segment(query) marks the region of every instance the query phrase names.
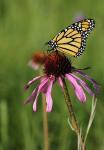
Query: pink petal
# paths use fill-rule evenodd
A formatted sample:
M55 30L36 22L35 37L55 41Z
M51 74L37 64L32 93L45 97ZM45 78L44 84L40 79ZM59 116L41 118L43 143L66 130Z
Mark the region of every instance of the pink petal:
M55 77L54 76L50 76L49 78L49 82L48 82L42 87L41 92L43 92L44 93L46 97L46 101L47 105L46 110L47 112L51 112L53 103L52 99L51 94L52 87L55 80Z
M46 104L47 102L46 112L51 112L52 110L53 102L51 94L52 88L54 81L55 80L51 80L49 85L45 94L46 96Z
M49 87L49 82L46 83L48 84L46 84L41 88L41 92L45 94L47 91L48 85Z
M100 88L99 84L93 79L89 76L80 70L78 70L74 73L77 73L83 77L88 80L92 83L94 88L95 88L96 92L99 92Z
M66 74L66 78L71 82L75 90L75 93L77 97L81 102L85 102L86 100L86 96L82 88L77 82L75 78L70 75L72 74Z
M88 93L92 96L94 95L94 93L85 82L75 75L73 74L72 76L77 80Z
M63 85L62 78L60 76L58 79L59 84L62 88L63 90Z
M33 90L32 94L27 98L27 100L23 103L26 104L30 102L32 102L34 96L35 98L39 89L39 87L42 82ZM43 78L42 76L43 80L41 81L45 81L47 78L45 77Z
M39 87L36 87L33 91L32 93L27 99L24 103L24 104L28 104L26 103L32 102L34 96L35 97L36 97L38 90Z
M35 98L33 105L33 111L36 111L37 109L37 104L38 96L41 91L41 90L45 85L46 83L47 85L48 79L49 78L44 78L43 82L41 82L38 88L38 90L36 94L34 100Z
M34 83L35 81L40 79L46 76L38 76L36 77L31 80L25 85L25 89L28 89L30 85Z

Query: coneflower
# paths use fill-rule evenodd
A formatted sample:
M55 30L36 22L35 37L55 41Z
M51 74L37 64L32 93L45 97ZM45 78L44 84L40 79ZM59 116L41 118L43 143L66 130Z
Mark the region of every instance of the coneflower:
M44 58L42 54L42 59L39 60L41 60L44 67L44 73L42 76L38 76L36 77L31 80L26 84L25 89L27 89L34 83L35 83L38 79L39 83L25 102L26 103L28 103L33 101L33 111L36 111L37 109L37 105L38 97L39 93L43 93L45 95L46 99L46 105L47 103L46 110L47 112L51 112L53 103L51 92L52 92L53 85L54 85L57 81L63 90L63 82L67 79L73 87L75 94L77 98L80 102L85 102L86 100L86 95L84 91L84 90L87 91L92 97L99 89L99 85L94 80L79 69L76 69L72 66L71 61L62 54L60 54L56 52L53 52L48 55L43 55L45 56ZM92 84L95 91L92 90L87 84L84 80L85 79L89 80ZM36 62L38 62L40 57L39 58L39 54L37 52L37 56L35 59L37 58ZM84 77L83 78L83 80L79 77L80 76ZM33 63L32 65L34 65ZM79 76L77 76L78 74Z

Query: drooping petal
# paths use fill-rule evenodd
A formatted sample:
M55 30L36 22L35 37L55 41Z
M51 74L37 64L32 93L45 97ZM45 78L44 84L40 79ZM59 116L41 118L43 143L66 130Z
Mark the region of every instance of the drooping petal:
M95 88L96 92L99 92L100 88L99 84L93 79L89 76L80 70L78 70L74 73L77 73L83 77L88 80L92 83L94 88Z
M43 92L45 94L47 91L48 87L50 83L50 81L54 81L53 82L55 81L55 77L53 76L52 76L48 77L48 79L49 83L48 81L47 84L46 84L42 87L41 92ZM42 79L41 82L43 81Z
M27 99L24 103L25 104L30 103L28 102L32 102L34 96L35 97L36 97L38 90L39 86L35 88L32 93Z
M53 102L51 94L52 88L54 81L55 80L50 80L50 82L47 89L46 94L45 92L47 106L46 107L46 112L51 112L52 110Z
M45 94L49 85L49 81L48 80L46 84L43 84L45 85L41 88L41 92Z
M81 85L92 97L94 94L94 93L85 82L75 75L73 74L71 74Z
M34 98L33 109L33 111L36 111L37 109L37 104L38 96L41 91L41 90L46 83L47 85L48 79L49 78L44 78L46 79L42 82L41 82L39 86L36 94Z
M41 92L43 92L45 94L47 106L46 107L46 112L51 112L52 108L53 102L51 94L53 83L54 85L55 77L54 76L50 76L48 81L47 84L45 84L43 88L42 87Z
M63 90L63 83L61 77L59 77L58 80L59 84L62 88Z
M33 101L33 96L35 98L39 89L39 85L40 86L42 82L40 82L40 84L34 89L32 93L27 99L24 103L25 104L26 104ZM45 81L46 80L48 79L46 78L45 76L43 80L43 86ZM43 78L43 77L42 76L42 78Z
M86 96L81 86L77 83L76 79L69 74L67 74L65 75L68 80L70 81L73 86L75 90L75 93L77 97L81 102L85 102L86 100Z
M25 89L27 90L31 84L32 84L37 80L41 79L42 78L46 76L38 76L36 77L31 80L25 85Z

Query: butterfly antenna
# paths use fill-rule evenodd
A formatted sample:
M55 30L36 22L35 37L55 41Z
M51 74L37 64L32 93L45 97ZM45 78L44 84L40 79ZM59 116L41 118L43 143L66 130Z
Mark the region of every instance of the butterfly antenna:
M87 67L83 68L78 70L87 70L92 68L90 67Z
M86 70L91 69L91 67L79 68L80 69L76 68L73 67L74 72L76 70Z

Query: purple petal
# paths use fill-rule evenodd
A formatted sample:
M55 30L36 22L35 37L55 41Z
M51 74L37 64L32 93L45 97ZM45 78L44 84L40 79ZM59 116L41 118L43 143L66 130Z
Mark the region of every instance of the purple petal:
M74 22L78 22L84 19L85 19L85 17L83 13L84 12L78 12L76 15L74 20L76 21Z
M94 93L85 82L78 77L74 75L72 75L82 86L91 96L94 96Z
M32 84L37 80L41 79L42 78L46 76L38 76L36 77L31 80L25 85L25 89L27 90L31 84Z
M37 104L38 96L41 91L41 90L46 83L47 85L48 79L49 78L44 78L46 79L42 82L41 82L39 86L36 94L34 100L35 98L33 105L33 111L36 111L37 107Z
M85 102L86 100L86 96L82 88L77 82L75 78L70 75L72 74L66 74L66 78L71 82L75 90L75 93L77 97L81 102Z
M46 110L47 112L51 112L52 110L53 101L52 98L51 94L52 88L54 81L55 80L51 80L49 85L45 94L46 96L46 101L47 105Z
M92 83L94 88L95 88L96 92L99 92L100 88L99 84L97 84L97 82L91 78L91 77L87 75L83 72L81 70L77 70L76 73L77 73L83 77L88 80Z

